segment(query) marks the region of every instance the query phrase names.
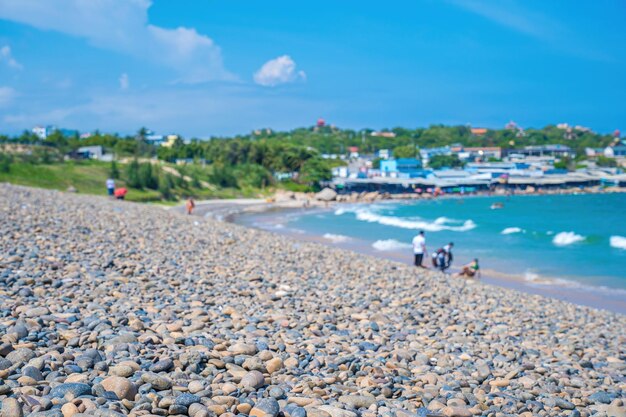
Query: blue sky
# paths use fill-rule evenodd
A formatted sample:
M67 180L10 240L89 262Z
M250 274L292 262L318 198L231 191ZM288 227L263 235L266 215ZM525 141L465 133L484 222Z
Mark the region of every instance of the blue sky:
M320 117L337 126L355 128L416 127L439 123L499 127L512 120L527 128L562 122L588 126L598 131L626 130L626 3L619 1L516 1L512 0L318 1L313 2L236 0L151 0L0 0L0 132L15 133L42 123L88 131L95 129L130 134L143 125L161 133L174 132L197 137L243 133L262 127L285 129L311 125Z

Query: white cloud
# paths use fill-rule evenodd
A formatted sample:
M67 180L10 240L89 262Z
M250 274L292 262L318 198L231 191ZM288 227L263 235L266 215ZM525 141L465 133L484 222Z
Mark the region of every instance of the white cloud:
M128 76L126 73L122 73L119 79L120 90L127 90L130 86L130 81Z
M132 133L144 125L160 133L173 132L182 134L186 137L208 137L212 135L232 135L265 126L283 129L304 124L316 119L323 103L306 99L274 94L270 91L259 92L254 86L237 83L211 84L198 86L172 85L156 88L129 89L126 93L119 90L83 91L67 100L60 101L55 97L47 97L24 105L28 100L20 94L15 98L16 105L0 112L0 123L5 131L21 132L25 127L41 124L50 124L87 131L98 129L108 132Z
M0 18L15 21L45 30L52 30L83 38L93 45L170 67L177 71L182 82L202 82L212 80L234 79L233 75L224 69L220 48L208 37L199 33L193 28L178 27L174 29L164 28L149 24L148 19L148 11L152 1L144 0L10 0L0 0Z
M16 69L22 69L22 65L13 58L10 46L6 45L1 48L0 49L0 62L4 62L10 67Z
M13 100L16 95L16 94L15 90L9 87L0 87L0 107L4 107L10 105Z
M284 55L268 61L253 75L255 83L264 86L275 86L281 84L293 82L299 80L306 80L306 74L302 71L296 71L296 64L289 55Z

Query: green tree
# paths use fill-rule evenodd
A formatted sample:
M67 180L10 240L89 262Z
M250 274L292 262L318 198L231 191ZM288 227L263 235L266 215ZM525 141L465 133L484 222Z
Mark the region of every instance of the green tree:
M175 187L174 179L172 175L167 173L162 176L158 182L158 189L163 199L170 200L174 198L173 188Z
M117 179L120 177L120 173L116 162L115 160L112 160L110 165L109 174L110 178Z
M429 167L433 169L450 168L459 168L464 166L463 161L459 160L458 155L436 155L429 159Z
M320 182L332 179L332 174L330 169L324 160L320 158L313 158L304 162L304 163L300 172L299 182L307 184L315 189L319 189Z
M237 188L238 184L237 179L233 173L231 168L227 167L222 164L214 164L212 168L212 172L209 178L210 182L223 188Z
M567 157L563 157L558 161L554 163L554 168L559 169L563 169L567 170L568 169L572 166L573 162L571 158Z
M399 158L415 158L417 155L417 149L415 146L411 145L406 145L402 146L394 147L393 152L393 156L398 159Z
M156 172L157 168L150 163L143 163L139 165L138 174L140 183L142 188L146 188L155 190L159 188L159 182L158 173Z
M601 155L597 157L596 162L597 165L603 167L617 167L617 161L613 158L608 157Z
M13 160L12 156L8 154L2 153L0 153L0 172L5 173L6 173L10 172L11 168L11 164Z
M126 182L129 187L141 189L142 188L142 184L139 173L139 169L140 165L137 159L133 159L126 167Z

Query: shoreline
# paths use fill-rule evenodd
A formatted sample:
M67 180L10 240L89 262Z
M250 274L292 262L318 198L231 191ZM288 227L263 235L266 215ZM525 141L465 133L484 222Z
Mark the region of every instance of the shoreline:
M346 204L368 204L364 202L349 203L335 202L331 204L303 207L295 202L269 202L262 200L251 200L237 200L227 203L223 200L197 203L196 207L199 211L194 214L269 232L288 236L299 241L314 242L333 248L338 248L382 259L389 260L407 265L412 265L412 259L403 252L393 251L377 251L364 241L352 238L347 242L334 242L326 238L314 234L291 231L287 229L259 226L247 221L250 216L263 213L276 212L273 218L294 212L319 209L328 210ZM611 288L582 284L576 281L557 277L543 277L538 281L529 280L522 274L509 273L493 269L482 269L482 279L472 281L479 281L487 284L531 294L554 298L575 304L618 313L626 315L626 299L611 292ZM425 267L424 272L441 277L441 272ZM381 200L377 203L407 202L403 199L398 200ZM452 276L459 271L458 265L451 268ZM453 198L470 197L466 196L444 196L444 198ZM471 195L475 198L488 197L487 195ZM538 194L524 194L523 196L534 196ZM624 290L618 289L619 294Z

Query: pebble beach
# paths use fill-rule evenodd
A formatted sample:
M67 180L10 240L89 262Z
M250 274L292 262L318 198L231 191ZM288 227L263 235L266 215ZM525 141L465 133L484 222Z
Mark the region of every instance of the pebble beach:
M0 185L0 364L0 400L2 417L163 416L348 417L503 416L626 416L626 316L507 289L416 270L410 266L206 218L187 216L157 207L76 194Z

